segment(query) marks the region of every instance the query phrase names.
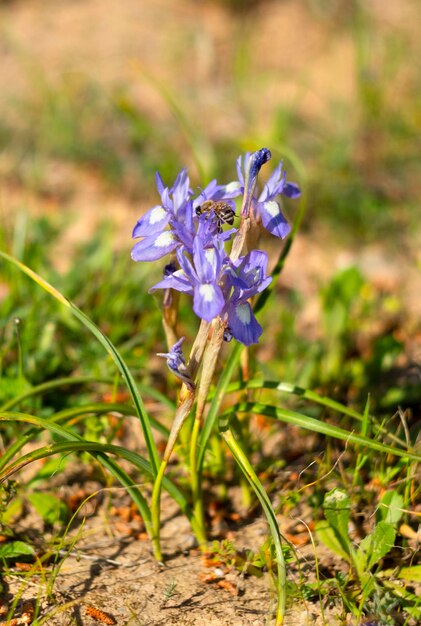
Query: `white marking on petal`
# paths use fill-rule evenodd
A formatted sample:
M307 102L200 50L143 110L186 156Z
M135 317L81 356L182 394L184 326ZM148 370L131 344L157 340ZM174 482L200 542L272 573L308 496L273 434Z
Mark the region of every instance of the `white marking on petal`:
M240 190L241 187L238 181L233 181L224 186L224 190L227 194L228 193L234 192Z
M246 304L241 304L236 307L235 310L237 318L239 319L242 324L247 325L250 323L251 317L250 309L248 305Z
M175 239L174 234L170 231L166 231L162 233L156 238L156 239L154 243L154 247L161 247L163 248L171 244Z
M213 248L209 248L205 250L205 256L208 262L213 266L215 259L215 249Z
M201 284L199 288L199 291L202 297L205 302L212 302L214 298L214 289L212 285L205 284Z
M161 206L157 206L151 210L149 217L149 222L150 224L154 224L161 221L166 218L167 213L165 209Z
M254 284L259 278L260 276L260 269L258 268L254 268L249 272L249 275L252 279Z
M264 203L264 207L267 213L269 213L272 217L276 217L280 212L280 208L277 202L275 201L268 201Z

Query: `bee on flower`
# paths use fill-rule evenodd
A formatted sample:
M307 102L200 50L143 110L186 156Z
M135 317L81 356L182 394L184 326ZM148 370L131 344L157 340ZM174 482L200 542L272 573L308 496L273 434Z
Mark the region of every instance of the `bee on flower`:
M133 238L141 238L132 248L132 258L136 261L154 261L168 254L172 254L172 261L166 268L163 279L149 289L151 293L159 289L171 289L188 294L193 297L193 310L198 317L207 322L219 317L225 327L227 340L233 338L247 346L258 342L262 330L253 313L249 300L268 286L272 279L267 274L268 257L264 251L254 249L245 254L232 254L239 230L233 227L224 230L223 225L233 226L235 213L234 197L243 196L241 215L243 221L253 215L255 223L260 223L273 235L283 238L289 233L290 227L276 198L282 194L292 199L301 195L296 183L287 182L282 162L277 166L259 194L257 190L257 178L262 165L271 158L270 150L265 148L237 159L237 170L238 180L225 185L220 185L214 179L195 198L186 170L179 173L172 187L166 187L158 173L156 177L158 191L162 202L148 211L137 223L133 231ZM234 237L234 243L231 248L228 244Z

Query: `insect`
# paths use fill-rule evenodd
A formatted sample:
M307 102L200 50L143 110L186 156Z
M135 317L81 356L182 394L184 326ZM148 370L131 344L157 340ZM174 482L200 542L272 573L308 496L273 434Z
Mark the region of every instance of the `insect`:
M216 201L208 200L199 205L196 209L196 215L200 216L201 214L209 215L213 211L216 219L218 228L217 227L218 233L222 232L222 224L226 223L232 225L234 221L235 214L235 210L233 209L232 205L227 202L223 201Z

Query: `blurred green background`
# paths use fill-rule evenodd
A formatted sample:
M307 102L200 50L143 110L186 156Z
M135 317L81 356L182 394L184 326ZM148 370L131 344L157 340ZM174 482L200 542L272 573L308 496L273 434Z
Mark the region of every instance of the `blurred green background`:
M203 185L216 175L221 183L235 179L234 158L243 151L267 146L273 151L273 163L283 157L289 179L302 185L306 214L277 293L278 301L261 316L271 342L262 341L259 364L265 372L305 385L323 387L340 399L360 402L370 390L387 411L402 406L419 406L421 335L419 196L420 188L421 64L420 5L417 0L393 2L333 0L142 0L83 0L8 0L0 3L0 219L0 246L37 270L88 313L123 351L144 379L162 376L165 368L151 356L163 347L158 298L147 296L147 288L154 283L150 268L130 262L131 230L138 216L157 201L153 176L158 169L169 184L181 166L188 166L193 186ZM15 384L33 384L58 375L78 371L107 372L110 367L99 347L83 341L79 327L41 293L2 263L0 267L0 322L3 393L7 397ZM194 335L195 321L186 306L181 315L181 334ZM292 222L298 211L298 202L289 202L284 209ZM275 259L280 242L267 239L266 243ZM151 270L159 277L160 265Z

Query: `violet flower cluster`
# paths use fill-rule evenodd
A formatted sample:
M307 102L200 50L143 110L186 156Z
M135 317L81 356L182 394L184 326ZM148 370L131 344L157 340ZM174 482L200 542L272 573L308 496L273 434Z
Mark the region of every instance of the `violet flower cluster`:
M221 214L221 207L227 212L235 212L234 198L244 195L241 216L246 217L253 211L255 221L260 222L273 235L284 238L291 230L275 198L282 195L292 198L299 197L300 191L296 184L287 182L282 163L275 169L259 195L256 190L257 176L261 167L271 156L266 148L237 159L238 180L222 186L214 180L196 194L191 189L189 178L185 169L179 173L172 187L165 186L160 175L156 174L156 184L162 202L149 210L139 219L133 231L133 238L141 238L133 247L131 256L134 261L155 261L167 255L171 255L170 262L165 267L163 279L151 288L150 292L160 289L172 289L191 295L193 299L193 310L198 317L208 322L219 316L226 327L226 338L234 338L247 346L258 342L262 330L253 313L249 299L266 288L272 279L267 274L268 256L263 250L252 250L237 259L230 258L230 240L237 234L237 228L222 228L223 224L233 220L224 220ZM177 345L177 358L180 350L178 341Z

